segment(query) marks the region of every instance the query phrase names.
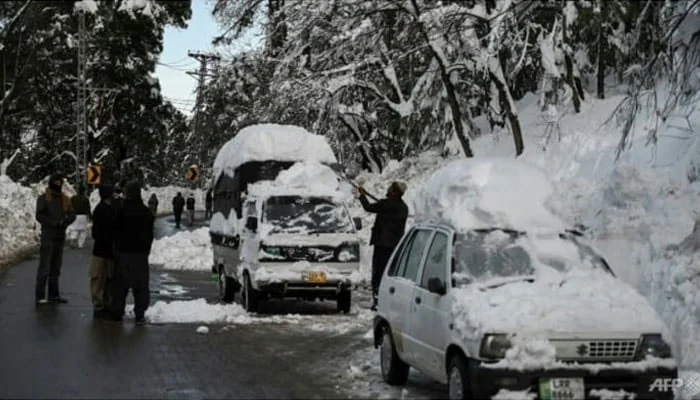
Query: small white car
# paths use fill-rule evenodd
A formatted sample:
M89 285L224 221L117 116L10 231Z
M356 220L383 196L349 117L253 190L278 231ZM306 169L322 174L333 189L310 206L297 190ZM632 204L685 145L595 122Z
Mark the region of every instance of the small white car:
M673 398L673 391L655 391L652 383L659 379L677 378L677 366L665 337L665 327L654 310L640 293L615 277L605 260L586 244L581 234L575 231L543 229L521 230L475 223L496 219L469 217L474 229L438 220L467 214L467 202L460 203L462 208L452 208L444 196L461 188L483 194L486 188L472 189L480 180L461 176L474 162L455 165L442 176L451 176L450 190L442 190L439 184L425 186L430 195L443 196L436 202L426 201L434 221L420 220L405 234L388 263L380 285L378 310L374 323L374 343L380 350L381 373L387 384L406 385L410 366L447 385L451 399L512 398L512 392L527 392L541 399L573 399L597 397L609 392L621 390L635 398ZM477 165L484 184L494 177L486 175L491 166ZM447 212L435 212L440 204L449 206ZM510 184L499 184L495 191L510 189ZM483 211L488 206L475 201L471 203ZM497 205L496 196L490 196L488 205Z

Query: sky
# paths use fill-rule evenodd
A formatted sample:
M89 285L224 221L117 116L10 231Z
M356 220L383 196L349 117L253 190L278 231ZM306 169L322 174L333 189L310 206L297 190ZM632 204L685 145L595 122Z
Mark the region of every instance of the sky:
M196 77L187 74L186 71L196 71L200 66L199 62L188 56L188 51L195 51L218 53L211 43L214 37L218 35L220 30L211 13L215 2L211 0L192 0L192 16L186 29L181 29L170 27L166 28L164 36L164 49L160 57L160 61L156 69L156 74L160 82L162 95L184 113L191 116L195 101ZM242 39L239 44L224 52L228 54L233 50L253 47L259 42L255 33L251 32Z

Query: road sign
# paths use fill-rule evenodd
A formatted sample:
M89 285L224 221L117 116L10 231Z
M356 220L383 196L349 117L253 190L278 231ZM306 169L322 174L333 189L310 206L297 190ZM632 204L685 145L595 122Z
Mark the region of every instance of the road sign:
M188 169L186 173L186 178L190 181L195 182L198 180L199 176L199 171L197 165L191 165Z
M98 185L101 183L102 173L102 165L92 165L92 164L88 166L86 173L88 184L94 185Z

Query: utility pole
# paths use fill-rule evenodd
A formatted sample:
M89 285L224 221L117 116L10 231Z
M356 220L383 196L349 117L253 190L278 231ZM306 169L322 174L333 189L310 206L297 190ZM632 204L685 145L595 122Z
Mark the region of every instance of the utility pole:
M189 51L188 56L200 62L200 67L198 71L189 71L186 73L199 79L196 91L196 97L194 113L193 130L190 137L197 141L199 145L199 149L197 149L196 154L192 154L196 159L194 160L202 169L206 163L205 159L207 147L207 142L201 130L202 116L202 111L203 91L207 77L214 77L215 75L209 71L210 62L215 62L220 60L219 56L211 53L195 52ZM195 153L193 148L191 153Z
M76 108L77 112L76 131L76 141L75 158L76 162L75 179L76 185L80 184L82 172L87 166L87 87L86 76L87 58L86 49L87 45L85 23L85 11L79 11L78 20L78 52L77 75L77 101Z
M88 122L87 117L88 111L88 100L93 92L106 92L107 95L120 90L116 89L89 87L87 81L87 46L86 11L80 9L78 16L78 43L77 84L76 118L75 177L75 181L76 187L82 184L84 173L87 169L88 165L87 157L88 149Z

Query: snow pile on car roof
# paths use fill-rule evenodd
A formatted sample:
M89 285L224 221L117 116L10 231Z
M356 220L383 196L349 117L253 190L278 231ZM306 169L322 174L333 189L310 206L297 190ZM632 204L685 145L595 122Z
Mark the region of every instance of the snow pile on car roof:
M329 167L317 161L305 161L296 163L289 168L280 172L274 181L261 181L248 185L248 191L249 195L257 196L274 195L290 195L294 194L303 195L311 195L330 196L336 198L344 199L351 195L351 191L347 187L340 179L338 175Z
M461 159L450 162L432 174L414 200L414 208L417 221L432 222L446 222L458 230L464 230L495 227L517 229L546 229L561 230L565 228L565 224L546 208L546 203L553 191L553 187L543 172L536 167L523 161L506 158L481 158L479 159Z
M314 134L301 127L290 125L268 124L259 124L246 127L240 130L237 135L227 142L218 153L213 166L215 180L221 173L232 174L242 164L253 161L266 161L270 160L285 161L295 161L312 160L328 164L336 164L337 160L325 137Z

